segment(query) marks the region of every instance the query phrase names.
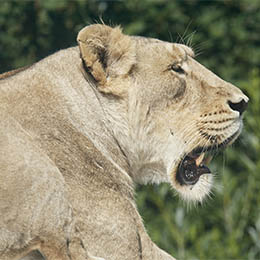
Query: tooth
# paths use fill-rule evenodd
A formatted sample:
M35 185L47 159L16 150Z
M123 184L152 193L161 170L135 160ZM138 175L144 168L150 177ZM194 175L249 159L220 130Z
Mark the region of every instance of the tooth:
M205 159L203 163L207 165L209 164L213 157L212 155L208 155Z
M203 153L195 160L196 162L197 167L198 166L202 163L205 153Z

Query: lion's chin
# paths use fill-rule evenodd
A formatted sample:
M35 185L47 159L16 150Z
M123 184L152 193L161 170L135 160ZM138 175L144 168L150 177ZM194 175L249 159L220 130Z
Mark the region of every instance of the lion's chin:
M213 174L204 174L206 175L202 175L196 183L196 184L188 186L189 185L177 185L174 187L175 189L179 194L182 199L187 202L195 202L193 203L202 202L206 197L210 196L213 184L214 176Z

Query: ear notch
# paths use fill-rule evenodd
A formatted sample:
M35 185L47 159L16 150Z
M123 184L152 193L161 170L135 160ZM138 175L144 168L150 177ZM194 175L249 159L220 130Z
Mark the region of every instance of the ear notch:
M108 26L100 24L94 24L96 25L91 25L84 28L78 33L77 41L80 49L81 57L85 65L96 81L99 88L108 93L112 91L111 87L109 83L109 79L126 75L136 62L135 51L135 47L134 43L129 36L122 34L120 27L112 28Z

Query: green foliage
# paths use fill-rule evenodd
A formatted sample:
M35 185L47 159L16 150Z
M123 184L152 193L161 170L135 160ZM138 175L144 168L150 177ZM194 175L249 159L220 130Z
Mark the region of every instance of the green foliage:
M139 186L137 194L138 206L143 217L147 229L153 240L161 247L180 259L260 259L260 128L260 36L260 0L226 0L220 1L180 0L171 1L161 0L101 1L63 0L55 1L51 0L17 1L2 0L0 4L0 72L30 64L60 49L75 45L77 32L85 25L99 21L103 19L105 23L114 25L121 24L126 33L159 38L163 40L184 42L191 45L199 55L197 59L225 79L239 85L250 98L250 104L245 116L245 125L243 133L237 142L230 148L216 157L210 168L217 173L216 188L212 197L202 205L194 207L189 207L179 200L168 185L152 186Z

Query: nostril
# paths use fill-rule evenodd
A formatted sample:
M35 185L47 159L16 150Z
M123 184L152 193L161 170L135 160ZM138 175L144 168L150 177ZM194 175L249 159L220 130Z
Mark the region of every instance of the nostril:
M248 101L247 103L243 98L240 102L236 103L234 103L230 101L228 101L228 104L232 110L237 111L240 113L241 116L242 114L246 109L248 105Z

